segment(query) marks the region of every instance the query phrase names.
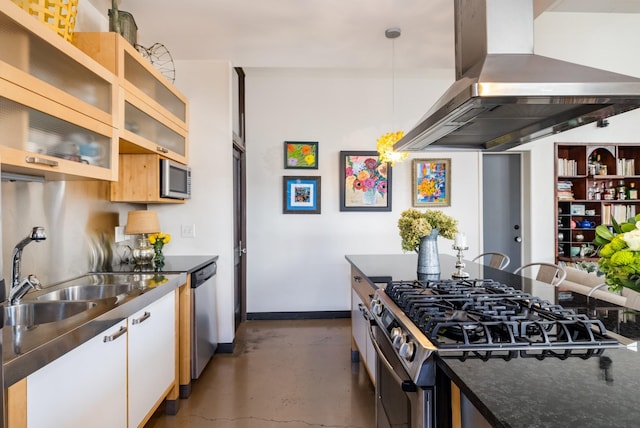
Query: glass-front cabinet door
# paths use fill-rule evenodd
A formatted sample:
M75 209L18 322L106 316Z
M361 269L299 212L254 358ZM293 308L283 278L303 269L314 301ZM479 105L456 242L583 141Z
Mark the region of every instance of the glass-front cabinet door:
M184 164L188 162L188 103L186 97L178 91L162 72L158 69L120 35L115 33L77 32L74 41L75 45L117 76L121 91L118 97L120 105L119 109L122 113L119 118L120 139L119 152L128 154L145 153L155 153Z
M112 181L116 179L117 146L113 144L115 137L115 124L113 112L117 86L115 77L68 42L52 33L50 29L21 10L10 4L0 3L0 31L4 40L0 47L0 125L1 137L0 148L3 160L2 169L6 171L21 172L53 179L99 179Z

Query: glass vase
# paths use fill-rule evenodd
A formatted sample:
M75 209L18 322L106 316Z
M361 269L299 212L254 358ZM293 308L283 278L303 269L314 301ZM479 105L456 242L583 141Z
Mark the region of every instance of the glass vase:
M164 266L165 262L165 257L163 254L161 249L157 249L154 256L153 261L154 266L156 270L159 270Z

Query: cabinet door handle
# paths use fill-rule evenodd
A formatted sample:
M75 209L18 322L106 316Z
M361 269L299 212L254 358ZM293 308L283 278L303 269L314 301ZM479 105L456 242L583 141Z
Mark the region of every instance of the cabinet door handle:
M353 277L354 282L359 283L361 282L362 278L361 276L356 276L358 275L354 276Z
M127 327L125 326L121 326L119 330L116 332L110 335L104 336L104 342L110 342L115 340L123 335L127 332Z
M146 310L143 315L140 317L132 320L132 324L135 325L140 324L146 320L151 316L150 312L146 312Z
M54 167L58 167L58 162L56 161L51 160L37 157L33 156L27 156L25 159L26 162L29 163Z
M157 151L158 151L162 153L168 153L169 151L169 150L163 147L159 146L157 146Z

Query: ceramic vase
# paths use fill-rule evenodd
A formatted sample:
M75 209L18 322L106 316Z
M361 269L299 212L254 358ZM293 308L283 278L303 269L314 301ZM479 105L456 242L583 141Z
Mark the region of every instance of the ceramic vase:
M418 279L422 280L425 279L439 279L440 273L440 266L437 242L439 231L438 229L432 229L430 234L421 238L418 250L418 260L417 269Z

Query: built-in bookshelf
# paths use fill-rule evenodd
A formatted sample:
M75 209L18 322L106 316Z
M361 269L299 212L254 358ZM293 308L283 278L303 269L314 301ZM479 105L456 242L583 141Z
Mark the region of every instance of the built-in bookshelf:
M640 185L640 144L601 144L555 143L556 164L555 177L556 211L557 220L555 257L556 261L574 262L598 258L591 250L595 236L595 227L601 224L612 226L613 220L621 222L640 213L640 201L637 190Z

